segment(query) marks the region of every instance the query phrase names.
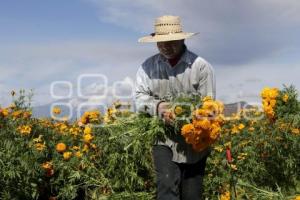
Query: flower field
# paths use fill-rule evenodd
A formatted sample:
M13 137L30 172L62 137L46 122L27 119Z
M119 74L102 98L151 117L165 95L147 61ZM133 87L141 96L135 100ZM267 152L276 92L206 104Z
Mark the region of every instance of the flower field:
M223 117L223 104L208 97L202 98L180 98L173 101L174 124L166 126L162 120L142 114L137 114L123 109L119 102L114 103L104 114L96 110L85 112L81 118L74 122L63 120L33 118L29 99L24 92L12 93L13 100L11 106L4 108L0 108L0 199L6 200L17 199L47 199L51 200L60 199L89 199L93 200L108 199L155 199L155 177L153 170L151 151L151 146L157 138L163 139L165 135L175 131L183 137L188 144L192 145L195 151L200 151L211 146L212 150L207 162L204 184L206 198L225 200L233 199L282 200L295 200L300 199L300 103L297 98L297 91L292 87L286 87L280 90L276 88L264 88L261 93L262 101L262 111L255 107L244 109L232 116ZM56 116L61 114L60 108L56 107L52 111ZM191 103L193 109L184 106L187 101Z

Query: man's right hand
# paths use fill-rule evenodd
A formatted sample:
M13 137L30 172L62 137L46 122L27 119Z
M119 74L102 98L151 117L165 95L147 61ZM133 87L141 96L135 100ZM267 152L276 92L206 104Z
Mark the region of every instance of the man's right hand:
M171 112L170 107L170 103L166 102L161 102L160 104L159 102L158 109L158 113L159 117L161 117L164 121L165 123L170 124L173 122L174 118L175 118L174 113Z

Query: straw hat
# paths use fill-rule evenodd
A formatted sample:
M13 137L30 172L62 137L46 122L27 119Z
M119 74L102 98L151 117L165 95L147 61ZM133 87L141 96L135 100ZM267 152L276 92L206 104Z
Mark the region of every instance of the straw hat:
M138 42L159 42L176 40L180 40L188 38L199 33L191 33L183 32L180 19L179 16L175 16L165 15L167 16L162 16L157 18L155 21L155 33L153 33L148 36L143 37L138 40Z

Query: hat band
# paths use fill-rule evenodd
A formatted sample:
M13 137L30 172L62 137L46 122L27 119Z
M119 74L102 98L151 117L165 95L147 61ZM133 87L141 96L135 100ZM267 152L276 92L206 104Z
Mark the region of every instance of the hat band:
M184 33L181 31L173 31L175 32L171 32L159 33L155 33L155 35L165 35L179 33Z

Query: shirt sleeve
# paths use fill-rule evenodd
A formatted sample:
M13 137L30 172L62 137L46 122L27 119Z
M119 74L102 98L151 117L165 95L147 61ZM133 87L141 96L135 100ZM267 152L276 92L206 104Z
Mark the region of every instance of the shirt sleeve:
M139 112L147 113L153 116L153 115L157 115L157 107L161 100L155 98L152 94L150 87L151 83L151 79L147 75L142 67L140 67L137 72L136 76L135 91L135 99L136 111Z
M216 86L215 75L213 67L207 62L205 62L201 64L201 65L199 85L197 91L197 92L201 94L202 97L209 96L211 96L214 100L216 97Z

